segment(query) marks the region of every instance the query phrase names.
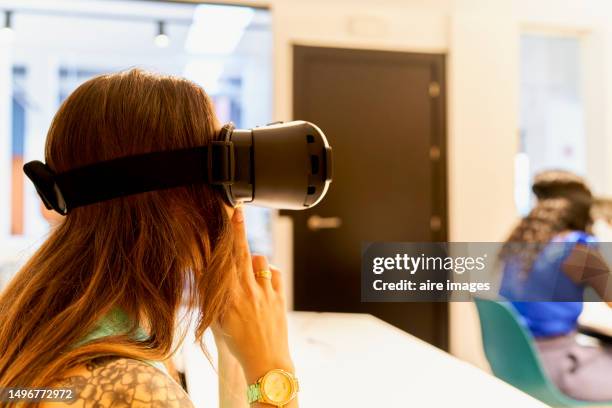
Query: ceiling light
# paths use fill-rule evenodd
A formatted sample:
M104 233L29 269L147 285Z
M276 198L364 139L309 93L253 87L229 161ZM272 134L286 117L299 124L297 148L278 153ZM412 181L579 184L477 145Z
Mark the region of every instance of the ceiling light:
M165 31L165 22L161 21L160 21L156 24L158 24L158 29L157 34L154 39L154 42L156 46L160 48L165 48L169 46L170 40L168 36Z
M0 28L0 38L10 40L12 39L14 35L14 31L12 27L12 16L13 12L9 10L5 11L5 15L4 24L2 28Z

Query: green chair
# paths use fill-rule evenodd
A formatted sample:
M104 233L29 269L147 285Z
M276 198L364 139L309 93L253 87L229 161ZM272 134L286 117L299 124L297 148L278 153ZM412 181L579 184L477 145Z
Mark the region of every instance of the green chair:
M494 374L502 380L530 395L553 407L605 406L610 403L581 401L570 398L561 392L548 378L540 362L532 337L520 323L512 306L507 302L499 302L476 298L475 302L479 313L484 351Z

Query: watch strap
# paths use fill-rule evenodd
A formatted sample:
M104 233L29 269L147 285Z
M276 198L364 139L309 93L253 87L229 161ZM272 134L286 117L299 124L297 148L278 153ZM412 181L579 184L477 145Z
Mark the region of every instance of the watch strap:
M247 399L249 404L251 404L259 401L262 395L261 392L259 383L255 383L248 386L247 391Z

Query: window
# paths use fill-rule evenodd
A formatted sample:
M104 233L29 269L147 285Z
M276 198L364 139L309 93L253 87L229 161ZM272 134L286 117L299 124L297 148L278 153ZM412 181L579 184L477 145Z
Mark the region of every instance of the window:
M0 264L18 264L12 258L24 259L46 236L50 226L41 213L41 203L33 187L23 175L21 168L24 162L43 159L45 137L52 118L59 106L74 89L89 78L100 74L138 67L163 73L184 76L203 86L214 102L218 117L222 122L233 121L238 127L251 127L271 122L271 40L270 17L268 11L246 7L149 1L113 1L110 9L107 1L69 1L56 4L45 0L33 0L24 8L20 1L4 2L0 14L11 9L13 34L10 41L0 41L0 68L8 63L13 74L10 84L0 81L0 108L3 99L9 103L11 123L7 131L0 127L0 146L10 146L10 163L1 163L9 158L0 157L0 165L10 169L10 186L0 182L0 211L10 226L0 231L0 247L12 249L0 251ZM271 255L270 211L265 209L247 208L247 219L253 250ZM7 268L0 268L0 273L8 274Z
M586 141L581 75L581 43L579 37L565 37L545 35L526 34L521 36L520 73L520 129L519 152L516 159L515 194L517 207L521 214L525 214L531 209L531 196L530 187L535 174L546 169L563 169L585 176L587 172Z

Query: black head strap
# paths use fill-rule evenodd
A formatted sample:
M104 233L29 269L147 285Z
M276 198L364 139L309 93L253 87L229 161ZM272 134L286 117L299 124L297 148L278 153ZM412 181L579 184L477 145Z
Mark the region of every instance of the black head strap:
M24 165L24 171L34 184L46 207L55 210L61 214L67 214L71 209L119 197L145 192L195 184L228 185L234 182L234 151L232 142L224 139L216 141L207 146L169 151L156 152L119 158L93 164L56 174L45 164L39 161L30 162Z

